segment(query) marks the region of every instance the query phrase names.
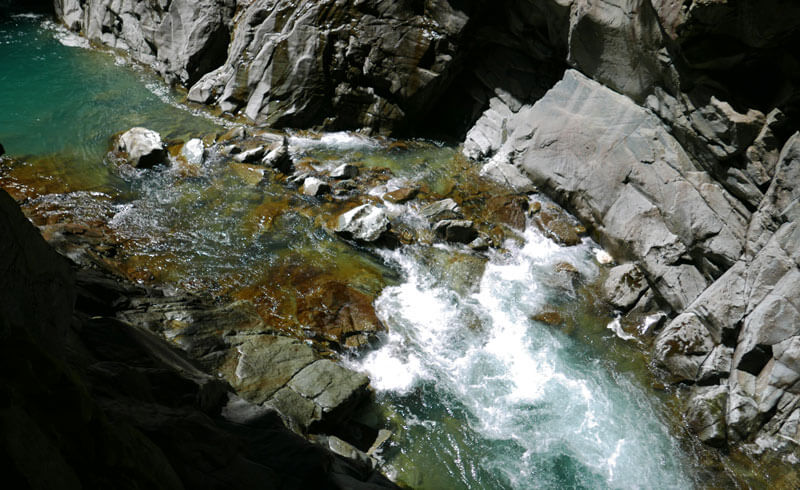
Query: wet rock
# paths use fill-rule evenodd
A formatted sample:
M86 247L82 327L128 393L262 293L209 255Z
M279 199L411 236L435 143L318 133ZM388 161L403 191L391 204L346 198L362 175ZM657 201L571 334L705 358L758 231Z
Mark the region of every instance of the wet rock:
M378 318L373 307L374 298L342 282L330 280L323 280L310 285L297 300L297 319L313 333L323 339L348 348L362 348L378 333L386 329Z
M303 182L303 194L310 196L319 196L330 193L331 189L330 185L326 182L316 177L306 177Z
M150 168L158 164L163 164L168 162L168 157L166 146L162 140L160 134L154 131L141 127L135 127L120 135L116 145L116 150L124 155L127 162L131 165L138 168Z
M0 156L3 156L5 153L5 149L1 143L0 145Z
M181 149L181 156L185 159L187 163L194 165L200 165L204 162L205 154L205 147L203 141L197 137L186 142Z
M405 187L384 194L383 199L390 202L398 204L402 204L407 202L413 199L418 195L419 191L419 187Z
M490 246L489 240L483 236L479 236L472 241L467 245L472 249L476 251L481 252L488 250Z
M489 212L493 221L505 224L517 230L524 230L526 225L526 216L530 207L527 197L516 195L507 195L505 196L495 196L490 198L487 203Z
M471 294L477 291L486 266L486 259L471 253L443 249L435 247L427 247L421 250L420 259L427 269L431 271L438 284L453 290L464 296Z
M252 148L244 149L233 156L233 160L240 163L254 163L259 161L263 159L268 149L264 146L259 145Z
M472 221L468 220L461 220L448 219L439 221L434 225L433 229L437 236L447 241L466 244L471 242L478 237L478 233Z
M453 199L449 198L426 205L421 208L420 212L429 222L433 224L443 220L450 220L463 218L458 205Z
M284 174L290 174L293 169L293 162L290 155L288 145L288 140L284 138L281 143L273 145L269 151L264 157L261 164L275 169Z
M351 164L342 164L330 172L329 176L333 179L341 180L348 179L353 179L358 176L359 172L359 168Z
M339 216L335 230L335 232L348 239L365 242L375 242L381 238L389 229L390 223L384 209L370 204L364 204L353 209Z
M717 447L725 447L727 439L727 429L725 415L728 396L728 389L724 386L714 386L716 387L696 388L693 392L686 417L690 428L704 443Z
M607 301L616 308L623 311L627 311L634 306L648 287L645 277L641 270L634 264L628 263L612 268L603 286Z
M234 164L230 164L230 168L234 173L248 184L254 186L259 184L264 179L265 169L263 168L247 164L241 164L238 163Z
M547 236L563 246L573 246L580 243L581 239L569 217L564 213L559 211L550 210L546 211L542 211L536 214L534 220L534 224Z

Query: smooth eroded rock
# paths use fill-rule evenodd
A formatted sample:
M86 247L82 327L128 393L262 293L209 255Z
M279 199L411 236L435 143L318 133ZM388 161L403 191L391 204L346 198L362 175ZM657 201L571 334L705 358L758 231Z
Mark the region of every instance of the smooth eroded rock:
M135 127L120 135L116 145L116 149L123 154L127 162L131 165L138 168L150 168L158 164L163 164L168 162L168 157L166 146L159 133L142 127Z

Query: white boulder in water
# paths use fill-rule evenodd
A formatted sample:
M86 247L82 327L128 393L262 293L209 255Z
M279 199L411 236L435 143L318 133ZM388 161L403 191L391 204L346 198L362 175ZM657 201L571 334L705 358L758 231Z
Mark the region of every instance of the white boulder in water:
M385 210L376 206L369 204L364 204L353 209L339 216L335 231L343 237L365 242L373 242L378 240L390 227L390 223L387 217Z
M185 143L181 150L181 154L188 164L197 165L202 164L204 160L205 150L204 144L202 140L198 138L194 138Z
M116 150L124 154L128 163L137 168L149 168L161 163L167 163L167 154L166 147L159 133L142 127L134 127L121 135L116 146Z

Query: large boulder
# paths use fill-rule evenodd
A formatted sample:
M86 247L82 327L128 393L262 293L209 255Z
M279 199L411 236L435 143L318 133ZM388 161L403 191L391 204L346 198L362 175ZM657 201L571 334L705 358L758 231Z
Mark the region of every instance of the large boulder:
M116 146L116 150L122 154L127 162L131 165L138 168L150 168L158 164L168 163L168 155L166 146L158 132L141 127L134 127L119 136Z

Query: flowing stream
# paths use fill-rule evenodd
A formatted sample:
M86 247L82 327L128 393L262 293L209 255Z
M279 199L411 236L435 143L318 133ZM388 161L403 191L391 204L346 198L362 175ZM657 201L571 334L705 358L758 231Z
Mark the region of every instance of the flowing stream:
M590 240L573 247L559 247L532 228L481 259L459 247L411 245L372 254L355 248L330 235L316 215L326 207L277 183L248 184L247 172L212 154L199 173L188 178L175 170L121 172L105 159L112 134L140 124L159 131L169 139L183 139L225 129L225 122L179 104L180 97L149 74L114 56L89 50L83 41L38 16L16 16L0 20L0 139L9 153L27 163L1 172L7 182L38 182L33 201L105 222L129 244L123 261L131 275L148 281L254 300L268 321L293 323L287 300L301 285L276 279L281 271L301 269L339 280L375 297L375 309L389 330L375 350L344 360L352 367L368 372L377 394L376 406L363 419L394 431L392 442L380 453L386 473L415 488L441 489L562 488L690 488L696 485L695 464L684 453L661 400L633 374L646 368L634 349L605 326L610 319L583 306L574 284L556 272L567 262L585 285L601 275ZM423 184L443 195L470 175L457 148L428 142L406 142L400 152L394 142L338 133L311 138L298 133L290 141L295 158L310 158L329 166L349 161L393 171L386 189L412 182ZM533 318L551 306L572 315L578 326L572 330L547 325ZM412 204L392 208L413 224L419 207Z

